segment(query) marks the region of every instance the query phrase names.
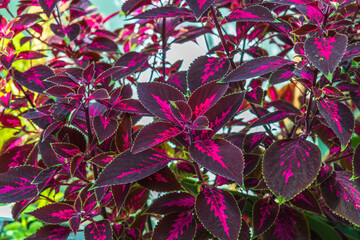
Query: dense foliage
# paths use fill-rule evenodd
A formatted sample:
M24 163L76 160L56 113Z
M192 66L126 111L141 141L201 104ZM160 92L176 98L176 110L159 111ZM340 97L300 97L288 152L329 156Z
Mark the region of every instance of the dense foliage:
M67 239L70 233L83 234L85 239L230 239L360 239L360 121L360 84L359 1L349 0L243 0L129 0L123 4L122 9L107 17L100 15L88 0L21 0L16 9L8 9L9 0L0 0L0 8L12 17L0 17L1 56L1 108L0 203L15 203L12 208L13 219L39 219L27 239ZM175 62L168 62L167 53L174 45L205 41L208 48L206 55L197 57L186 71L181 70L182 56ZM107 22L119 14L127 15L125 27L113 30L106 29Z

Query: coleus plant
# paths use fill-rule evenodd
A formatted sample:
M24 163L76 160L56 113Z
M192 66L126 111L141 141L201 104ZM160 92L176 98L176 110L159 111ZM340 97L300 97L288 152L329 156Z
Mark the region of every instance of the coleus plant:
M360 213L360 128L358 116L360 106L359 35L359 2L348 0L335 1L289 0L248 1L210 0L127 0L119 11L104 18L88 0L38 0L20 1L16 9L8 9L9 1L0 1L0 6L11 18L1 17L1 106L0 203L13 203L12 212L15 221L23 212L45 223L30 239L67 239L70 233L83 235L85 239L282 239L359 239ZM182 68L182 58L172 64L165 53L175 44L198 42L202 37L208 45L207 55L197 57L188 68ZM106 29L106 23L120 12L131 19L123 28L112 30ZM29 205L37 210L29 212ZM143 77L148 69L150 76ZM142 119L150 120L146 125Z

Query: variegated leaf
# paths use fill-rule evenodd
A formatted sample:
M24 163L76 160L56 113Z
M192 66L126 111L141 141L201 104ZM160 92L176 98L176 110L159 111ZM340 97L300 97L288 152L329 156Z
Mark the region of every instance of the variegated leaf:
M195 206L197 215L205 228L215 236L223 240L236 240L239 234L241 226L241 213L233 196L229 193L227 191L208 186L207 186L202 189L197 197Z
M345 105L341 103L321 98L317 103L318 108L321 115L323 116L330 127L334 132L339 139L341 143L342 149L345 149L349 142L353 132L354 128L354 117L352 111Z
M320 170L321 158L321 153L319 148L314 144L300 137L293 139L279 140L272 144L266 151L263 162L263 174L267 185L272 191L276 195L281 197L280 201L285 201L292 198L303 190L314 181Z
M254 5L246 8L243 8L237 9L231 12L226 18L229 22L235 22L233 21L240 22L271 22L275 21L275 20L270 10L262 6L258 5Z
M114 119L109 117L101 116L95 116L93 120L93 127L100 143L107 139L113 135L117 129L118 125L118 122Z
M58 224L69 221L69 220L77 214L73 207L71 205L63 203L52 203L54 204L47 205L32 212L28 213L29 214L44 222L54 224Z
M186 2L191 9L194 13L195 17L198 19L204 14L215 1L216 0L186 0Z
M95 187L108 186L113 185L124 184L137 181L144 178L149 176L165 167L168 162L171 159L153 150L150 149L137 154L130 153L130 151L126 151L117 156L110 164L108 164L99 177L95 184Z
M306 40L304 44L305 53L307 57L311 62L314 66L324 73L324 74L328 79L332 79L332 75L334 72L338 64L342 58L346 50L348 40L346 36L341 34L337 34L334 36L325 38L311 37Z
M241 65L234 70L229 74L223 78L220 82L225 83L243 81L247 79L256 77L270 73L284 66L294 64L294 62L289 60L283 59L285 58L274 56L269 57L262 57L251 60Z
M253 210L253 217L254 235L258 236L265 232L267 230L272 226L276 219L278 215L280 209L278 204L270 197L266 197L268 198L261 199L257 201L254 205Z
M197 141L190 146L189 151L192 158L198 163L213 172L220 175L232 180L236 181L239 185L243 185L243 176L244 162L242 153L240 149L234 145L227 141L223 139L217 139L211 140Z
M344 171L334 171L330 177L320 185L321 191L325 201L326 205L333 211L337 214L345 218L354 224L360 226L360 179L351 180L351 173Z

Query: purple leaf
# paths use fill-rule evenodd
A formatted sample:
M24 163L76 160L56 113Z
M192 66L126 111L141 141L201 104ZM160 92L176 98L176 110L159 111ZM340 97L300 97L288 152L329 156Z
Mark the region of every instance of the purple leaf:
M262 6L256 5L252 5L254 6L246 7L248 8L237 9L231 12L226 18L228 22L235 22L233 21L240 22L271 22L275 21L275 20L270 10Z
M147 212L149 213L162 214L166 214L174 212L183 212L190 211L194 209L195 199L193 196L187 193L181 192L172 192L174 193L169 193L155 200L151 206L149 208Z
M245 218L242 218L241 223L241 229L238 240L250 240L251 238L250 230L248 225L244 219Z
M65 222L66 222L76 215L76 212L72 206L68 204L62 203L52 203L54 204L47 205L27 214L31 215L44 222L54 224L59 224Z
M39 52L33 51L23 51L18 54L17 59L25 59L23 60L37 59L47 57L47 56Z
M284 240L295 239L299 239L310 240L308 224L306 218L302 213L297 210L282 205L279 213L275 223L269 230L264 233L264 239Z
M160 170L166 166L170 159L168 157L164 156L153 150L150 149L143 152L137 154L133 154L129 151L126 151L117 156L102 172L95 184L95 187L108 186L113 185L124 184L137 181L147 177L156 172Z
M271 74L269 81L269 83L273 85L277 84L290 80L294 75L293 70L294 72L294 67L291 65L287 65L277 70Z
M16 81L21 85L27 88L32 91L40 93L42 93L47 89L53 86L53 84L49 82L44 81L45 79L50 77L54 75L53 71L48 67L44 65L39 65L31 68L23 73L16 70L14 72L14 76Z
M360 177L360 145L358 145L355 150L354 153L352 161L353 174L352 179L355 179Z
M25 239L30 240L67 240L69 235L71 231L69 227L67 227L56 225L46 225L38 229L36 233Z
M320 113L325 119L327 123L334 132L339 139L341 143L342 150L344 150L348 144L352 135L354 128L354 118L351 110L345 105L341 103L321 98L317 103L318 108Z
M218 102L225 93L229 85L225 84L219 84L215 82L211 82L207 84L202 86L193 92L189 98L188 103L191 108L193 112L193 119L197 118L197 117L202 115L205 113Z
M117 66L108 69L101 73L96 79L94 83L94 85L98 85L100 83L105 83L105 79L109 78L109 77L113 76L113 78L119 79L119 75L127 69L121 66ZM103 89L98 89L101 90ZM105 90L104 88L103 90Z
M122 152L130 148L132 144L132 125L131 118L129 115L125 115L122 119L118 127L117 131L115 135L115 143L117 148L119 152Z
M321 215L322 213L321 209L319 205L318 201L312 193L307 189L304 190L304 191L294 197L291 201L292 204L297 207L304 210L311 211L317 213Z
M103 52L116 52L118 49L117 44L112 40L108 38L104 37L97 37L92 40L92 41L88 46L89 49L94 51Z
M270 197L266 197L268 198L261 199L257 201L254 205L253 210L253 217L254 235L258 236L265 232L267 230L272 226L276 219L278 215L280 209L278 204Z
M242 81L247 79L256 77L273 72L281 67L294 64L294 62L275 56L269 57L262 57L251 60L241 65L234 70L224 78L221 82L224 83Z
M190 17L193 15L192 14L188 9L184 8L175 7L171 6L167 6L163 7L157 7L146 11L139 14L134 17L134 19L149 19L160 18L167 17L165 18L178 17Z
M326 38L311 37L306 40L304 44L305 52L307 57L314 66L324 73L324 74L328 79L332 79L332 75L334 72L338 64L342 58L346 50L348 40L345 35L338 34L334 36Z
M281 111L274 111L276 112L269 113L261 117L255 122L251 125L251 127L255 127L259 126L273 123L278 122L290 116L295 115L293 114Z
M215 1L216 0L186 0L186 2L191 9L194 13L195 17L198 19L206 12Z
M113 152L107 152L99 154L98 155L90 159L89 161L94 164L100 167L106 167L115 157L114 158L115 153Z
M186 123L191 119L193 113L189 105L184 101L173 101L175 102L171 102L170 109L173 115L178 121L181 125L185 125L183 124Z
M260 105L262 104L264 93L261 87L257 87L256 89L250 90L246 92L245 99L249 102Z
M172 124L168 122L164 122L160 121L159 122L155 122L143 127L137 135L132 148L131 151L134 154L141 152L166 141L177 136L178 135L184 131L180 129Z
M101 116L95 116L93 120L93 127L100 143L112 136L115 132L118 126L118 122L114 119L109 117Z
M280 4L289 5L305 5L309 4L313 2L313 0L272 0L271 2Z
M45 93L58 98L65 98L69 95L70 96L75 93L74 90L68 87L62 86L55 86L48 88L45 92Z
M193 138L196 140L200 139L203 140L210 138L230 120L237 112L242 104L244 97L245 93L244 92L240 93L237 93L226 96L222 98L209 110L204 114L209 121L209 127L213 130L205 130L201 131L200 135Z
M85 239L88 240L112 240L112 231L110 223L108 220L100 220L102 221L94 222L93 222L86 226L84 231L85 233Z
M250 153L251 152L259 145L260 145L265 138L266 136L264 132L259 132L255 133L251 133L246 135L243 145L244 145L244 150L246 153Z
M12 217L16 222L18 219L18 218L23 211L31 204L39 198L37 197L33 197L31 198L22 200L15 203L12 207L11 212Z
M198 117L192 122L190 126L188 126L188 128L196 130L209 130L209 120L204 116L200 116Z
M74 80L67 76L53 76L48 78L44 81L49 82L58 85L67 87L74 88L78 87L78 84Z
M168 240L185 239L193 239L195 234L196 228L196 220L193 215L193 211L188 212L171 213L162 218L158 223L154 231L153 236L152 234L153 239L164 239Z
M296 7L300 12L301 13L305 16L311 20L319 26L322 24L323 24L324 19L324 15L318 10L319 9L310 5L296 5Z
M187 76L187 80L189 87L190 91L193 92L198 88L206 83L222 78L227 72L229 68L230 64L226 59L222 58L209 57L205 56L202 56L198 58L190 65Z
M332 175L325 181L320 185L321 191L324 198L326 204L332 211L356 225L360 226L360 179L351 180L351 173L344 171L334 171Z
M244 165L243 156L241 150L237 147L229 142L223 139L216 139L212 140L197 141L192 144L189 149L189 152L192 158L198 163L213 172L229 179L236 181L241 186L243 182L243 173Z
M168 80L164 83L166 83L176 88L182 92L184 94L188 93L187 92L187 71L179 71L168 78Z
M204 227L215 236L223 240L237 240L241 226L241 214L236 202L234 198L231 194L226 191L218 189L213 187L208 186L202 189L197 197L195 206L197 215Z
M244 154L245 164L244 171L243 173L245 177L247 175L254 171L261 159L261 156L260 156L256 154L252 154L246 153L248 154Z
M182 186L181 186L173 172L171 171L169 167L166 167L148 177L138 181L139 184L148 189L152 191L161 192L166 192L179 191L183 190Z
M263 174L267 185L276 196L281 196L282 200L289 200L306 188L311 184L319 173L321 161L321 153L318 147L314 144L300 137L293 139L279 140L272 144L266 151L263 162Z
M140 100L132 99L126 99L122 100L114 106L115 109L126 113L133 113L141 115L148 115L150 114L139 101Z
M34 180L41 170L41 169L35 167L29 166L18 166L20 167L10 168L8 172L4 173L0 173L0 203L8 203L15 202L27 199L36 196L38 192L36 185L32 184L33 179Z
M122 184L121 185L117 185L111 186L111 190L113 195L113 197L116 207L117 211L120 211L121 208L124 203L125 200L129 192L131 184Z
M10 55L2 54L0 57L0 61L3 66L7 69L10 69L12 65L12 64L16 58L17 56L16 54L12 55Z
M186 100L183 94L178 90L166 84L155 82L149 83L138 83L138 91L139 99L142 105L148 110L155 115L163 119L166 119L174 123L178 123L177 122L172 113L169 105L171 101L176 101L180 100L184 101Z
M91 94L87 99L88 100L100 100L109 99L110 97L107 91L108 90L101 88L103 89L98 89Z
M360 55L360 44L358 43L355 43L348 45L344 54L343 58L348 58Z
M129 52L122 56L115 62L114 66L120 66L125 68L120 72L118 72L116 76L114 76L115 79L119 79L131 74L137 70L144 65L145 62L149 59L150 55L145 53Z
M49 18L52 12L59 1L60 0L37 0L44 12L47 16Z

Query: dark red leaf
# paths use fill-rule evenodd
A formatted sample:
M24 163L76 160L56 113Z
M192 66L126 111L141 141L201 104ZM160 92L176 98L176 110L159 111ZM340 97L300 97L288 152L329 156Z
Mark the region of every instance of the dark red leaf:
M104 37L97 37L92 40L92 41L88 46L89 49L94 51L103 52L116 52L118 49L117 44L112 40L108 38Z
M320 113L325 119L327 123L334 132L339 139L341 143L342 150L344 150L348 144L351 138L354 127L354 117L352 111L345 105L341 103L321 98L317 103L318 108Z
M243 142L245 152L248 153L252 152L258 145L262 143L266 136L264 132L255 132L257 133L253 133L247 134L244 140L244 144Z
M107 91L108 90L101 88L103 89L98 89L90 95L87 99L88 100L100 100L109 99L110 97Z
M54 224L59 224L65 222L66 222L76 215L76 212L71 205L63 203L52 203L54 204L47 205L27 214L31 215L44 222Z
M14 72L15 80L21 85L27 88L32 91L40 93L42 93L47 89L53 86L53 84L49 82L44 81L45 79L50 77L54 75L53 71L48 67L44 65L40 65L33 67L28 70L24 72L20 72L16 70Z
M126 0L122 6L122 11L126 13L127 15L141 7L144 6L151 4L151 0Z
M106 239L112 240L112 230L110 224L108 220L100 220L102 221L94 222L93 222L86 226L84 231L85 233L85 239L88 240L101 240L99 239L108 240Z
M12 63L13 63L17 56L16 54L11 55L1 54L0 59L1 64L7 69L10 69L12 65Z
M193 92L190 97L188 101L188 103L191 108L193 112L193 119L195 119L199 116L203 115L212 107L218 102L225 93L229 85L225 84L219 84L215 82L211 82L207 84L202 86Z
M360 55L360 44L358 43L355 43L348 45L344 54L343 58L348 58Z
M27 199L36 196L38 192L36 184L32 184L32 182L36 177L41 170L41 169L35 167L29 166L18 166L20 167L11 168L8 172L4 173L0 173L0 203L8 203L15 202Z
M292 31L291 33L299 36L303 36L319 30L318 26L314 24L305 24L301 26Z
M196 130L210 130L209 125L209 120L204 116L200 116L198 117L192 122L190 126L188 126L188 128Z
M261 199L257 201L254 205L253 212L253 217L254 235L256 236L260 235L270 228L272 226L276 219L278 215L280 209L278 204L270 197L266 197L268 198Z
M277 70L271 74L269 81L269 83L273 85L287 81L291 79L294 75L293 70L294 72L294 67L291 65L287 65Z
M344 171L334 171L330 177L320 185L321 191L324 198L326 204L332 211L356 225L360 226L360 179L351 180L351 173Z
M269 57L262 57L251 60L241 65L234 70L224 78L221 82L225 83L241 81L251 78L257 77L266 74L270 73L284 66L294 64L294 62L275 56Z
M152 234L153 239L166 239L170 240L181 239L193 239L195 234L196 228L196 220L193 215L193 211L188 212L171 213L162 218L158 223L154 231L153 236Z
M170 159L168 157L164 156L153 150L150 149L137 154L133 154L129 151L126 151L117 156L102 172L95 184L95 187L108 186L113 185L124 184L137 181L147 177L156 172L164 168Z
M115 109L126 113L134 113L140 115L148 115L150 114L148 110L144 108L144 106L138 101L140 100L132 99L125 99L123 100L122 100L114 106Z
M251 154L247 153L249 154L244 154L245 163L244 172L243 171L244 176L245 176L251 173L257 166L261 159L261 156L260 156L256 154Z
M186 100L183 94L178 90L166 84L155 82L149 83L138 83L138 93L139 99L142 105L148 110L155 115L163 119L166 119L176 124L177 122L172 113L169 105L171 101L176 101L180 100L184 101Z
M152 191L161 192L166 192L179 191L183 190L182 186L181 186L173 172L171 171L169 167L166 167L148 177L138 181L139 184L148 189Z
M254 5L246 8L238 9L237 9L233 11L226 17L228 22L232 22L234 21L239 22L243 21L248 22L271 22L275 21L275 20L271 12L266 8L262 6L258 5Z
M118 125L118 122L114 119L109 117L101 116L95 116L93 120L93 127L100 143L107 139L113 135L117 129Z
M54 84L63 86L67 87L74 88L78 87L78 84L74 80L67 76L52 76L54 77L50 77L45 80L47 82L53 83Z
M96 85L100 83L105 83L105 79L109 78L109 77L113 76L113 78L119 79L119 75L121 75L125 70L126 72L126 68L125 68L121 66L116 66L118 67L113 67L106 70L99 75L96 79L94 83L94 85Z
M307 57L316 68L323 72L326 77L330 80L332 79L332 75L334 72L338 64L342 58L346 50L348 40L346 36L339 34L334 35L336 36L324 38L311 37L306 40L304 44L305 53Z
M165 83L169 84L169 85L174 87L181 91L184 94L188 93L187 92L187 71L180 71L175 74L174 74L168 78L168 79Z
M189 152L192 158L198 163L213 172L229 179L236 181L241 186L243 182L243 176L244 162L242 153L240 149L234 145L227 141L223 139L217 139L213 140L196 141L189 148Z
M242 218L241 223L241 229L238 240L250 240L251 238L250 230L248 225L244 219L245 218Z
M143 127L137 135L136 140L135 138L134 144L131 150L132 153L136 154L143 151L148 149L163 142L173 138L183 132L184 131L180 129L172 124L168 122L164 122L160 121L159 122L155 122Z
M175 7L171 6L167 6L163 7L157 7L146 11L139 14L134 17L136 19L144 19L161 18L165 17L169 18L174 17L188 17L192 16L192 14L188 9L184 8Z
M263 162L263 174L267 185L272 191L276 195L281 197L280 201L289 200L309 186L314 181L320 170L321 158L321 153L319 148L314 144L300 137L293 139L279 140L272 144L266 151Z
M224 58L218 58L212 57L202 56L198 58L190 65L187 76L187 80L189 87L190 91L193 92L198 88L206 83L222 78L226 74L228 70L230 65L228 61Z
M215 236L223 240L236 240L239 234L241 226L241 214L236 202L234 198L231 194L226 191L218 189L213 187L207 186L202 189L197 197L195 206L197 215L204 227Z
M66 227L58 225L46 225L38 229L36 233L27 238L27 240L67 240L69 235L71 231L69 227Z
M47 16L49 18L52 12L59 1L60 0L38 0L38 2L43 10L44 12Z
M186 0L186 2L191 9L194 13L195 17L198 19L206 12L215 1L216 0Z

